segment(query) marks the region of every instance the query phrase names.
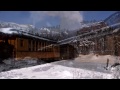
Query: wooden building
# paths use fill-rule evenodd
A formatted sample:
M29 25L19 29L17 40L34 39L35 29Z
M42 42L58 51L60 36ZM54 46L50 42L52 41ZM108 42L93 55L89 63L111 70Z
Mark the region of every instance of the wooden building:
M22 34L14 33L12 34L0 32L0 57L4 59L9 57L10 58L14 58L18 60L19 59L27 57L38 58L46 60L54 59L58 59L60 56L59 50L59 46L53 44L56 44L56 42L48 39L42 38L42 37L30 34L29 34L22 32ZM6 48L10 48L12 49L11 51L8 49ZM12 30L11 28L9 31ZM7 53L8 52L10 53Z
M0 59L3 59L1 60L0 61L1 61L8 58L15 58L15 60L21 60L26 57L36 58L44 60L51 61L65 59L72 59L76 57L77 56L73 53L76 53L76 51L74 47L68 44L61 44L55 41L49 39L43 38L37 35L35 35L21 31L20 31L13 29L8 28L8 29L6 28L2 28L6 30L0 30ZM8 32L3 32L6 31Z

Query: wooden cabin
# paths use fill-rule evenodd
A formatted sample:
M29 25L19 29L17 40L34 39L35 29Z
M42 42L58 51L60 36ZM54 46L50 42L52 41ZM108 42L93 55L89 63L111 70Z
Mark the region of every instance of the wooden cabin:
M71 59L75 58L76 53L76 49L72 46L68 44L62 44L62 45L59 43L55 41L40 37L41 36L34 35L24 32L20 33L22 34L16 33L8 33L0 32L0 59L14 58L16 59L14 60L21 60L26 57L42 59L43 60L51 61L65 59ZM10 28L9 32L11 30Z
M8 58L9 55L9 58L15 58L17 60L27 57L35 58L39 58L44 60L48 60L52 59L57 60L60 56L59 50L59 46L53 45L57 43L56 42L48 39L42 38L42 37L29 34L8 34L0 32L0 48L1 46L0 50L1 48L0 54L0 58L4 58L2 59ZM8 51L7 47L8 49L8 47L12 49L11 51ZM5 44L2 44L3 43ZM10 46L12 47L9 47ZM7 53L8 52L10 53Z

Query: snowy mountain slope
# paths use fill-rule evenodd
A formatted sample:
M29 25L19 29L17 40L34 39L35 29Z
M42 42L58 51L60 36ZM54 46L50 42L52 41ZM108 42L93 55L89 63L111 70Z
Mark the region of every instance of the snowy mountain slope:
M36 28L35 26L31 25L22 25L10 22L4 22L0 21L0 28L11 28L23 31L29 33L27 32L32 33L36 35L40 35L42 37L46 38L50 38L50 39L58 41L61 40L72 37L77 35L77 33L81 33L79 34L85 33L91 31L92 31L93 27L94 29L97 28L101 28L100 24L102 23L100 22L105 22L105 25L107 22L107 25L112 25L118 23L120 23L120 12L117 12L113 14L103 21L99 21L98 23L98 21L92 22L82 23L82 26L77 30L70 31L68 30L62 30L60 27L60 25L52 27ZM97 26L99 27L96 27Z
M11 22L0 22L0 28L11 28L18 29L26 31L34 30L36 28L34 26L30 25L24 25L18 24Z
M120 11L117 12L111 15L107 18L104 20L108 25L112 25L118 23L120 23Z
M58 40L59 36L61 35L63 36L60 37L63 37L67 35L68 33L68 32L61 30L59 29L61 28L56 27L58 28L53 27L55 28L46 27L42 28L36 28L35 26L31 25L23 25L11 22L4 22L0 21L0 31L6 33L11 34L9 33L13 34L11 33L16 33L20 31L21 32L30 33L36 35L38 35L42 37L47 38ZM14 31L10 31L11 28L13 30L14 28ZM61 34L65 34L66 35L64 35Z
M114 13L108 17L104 20L102 21L90 22L86 23L82 23L82 24L81 28L85 27L96 26L100 24L102 22L104 22L108 24L108 25L112 25L118 23L120 23L120 11L119 11L115 13Z
M28 32L23 30L11 28L0 28L0 33L3 34L7 34L11 35L11 34L24 35L30 37L36 38L44 40L51 41L55 42L55 41L42 37L41 36L36 34L35 32L35 34L33 33Z
M100 22L95 22L87 23L83 24L85 23L82 24L80 29L86 27L96 26L100 25L101 22L104 22L102 21L98 21Z
M4 28L4 29L5 31L6 29L5 28L10 28L15 29L18 31L20 31L33 34L36 35L38 35L42 37L51 39L52 40L56 40L56 41L65 39L73 36L77 35L77 30L70 31L68 30L63 30L59 28L61 27L51 27L37 28L35 26L29 25L24 25L18 24L11 22L0 22L0 28ZM99 23L100 22L96 22L94 23L82 24L84 25L80 28L87 27L88 27L92 25L98 25Z

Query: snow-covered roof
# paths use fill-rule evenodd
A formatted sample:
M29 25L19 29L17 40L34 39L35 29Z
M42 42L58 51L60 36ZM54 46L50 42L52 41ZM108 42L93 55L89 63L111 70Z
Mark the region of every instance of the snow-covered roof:
M16 33L17 35L18 31L12 28L0 28L0 32L7 34L11 34Z
M4 34L13 35L13 34L22 35L20 34L27 36L39 39L50 41L55 42L55 41L44 38L42 38L42 37L30 34L29 33L24 31L20 29L8 28L0 28L0 33Z

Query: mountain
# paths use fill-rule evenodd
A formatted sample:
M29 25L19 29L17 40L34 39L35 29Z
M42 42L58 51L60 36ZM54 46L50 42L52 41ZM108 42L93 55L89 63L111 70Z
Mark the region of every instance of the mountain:
M99 22L95 20L91 21L85 21L80 24L82 24L80 28L78 30L74 30L70 31L71 30L62 29L61 30L60 25L52 27L36 28L35 26L31 25L23 25L11 22L4 22L0 21L0 28L11 28L23 31L28 33L32 33L32 34L41 36L42 37L47 38L58 41L58 40L62 40L67 38L75 36L79 34L81 34L92 31L98 29L99 29L106 26L106 24L108 25L112 25L118 23L120 23L120 11L118 12L117 12L113 14L104 20L103 21L99 21Z
M31 25L24 25L11 22L6 22L0 21L0 28L1 32L5 32L4 33L6 32L6 34L9 30L10 29L14 30L13 29L15 30L16 28L17 32L20 31L27 33L30 33L35 35L39 35L41 37L47 38L55 40L59 40L57 39L61 37L59 36L63 37L67 35L68 34L67 31L62 30L61 31L59 27L51 27L37 28L35 26ZM13 33L11 30L9 33ZM62 35L63 32L64 35Z
M107 18L103 21L105 22L109 25L114 25L112 24L120 23L120 11L117 12L111 15Z
M0 21L0 28L11 28L24 31L27 32L35 30L35 27L32 25L23 25L11 22L4 22Z
M34 27L36 26L30 25L23 25L11 22L0 22L0 28L11 28L16 29L20 31L27 32L25 33L30 33L36 35L38 35L42 37L58 41L58 40L62 40L73 36L77 35L76 32L77 34L77 30L72 30L72 31L64 29L61 29L60 26L49 27L39 28ZM88 27L92 25L97 25L100 23L96 22L98 23L93 22L95 23L91 23L83 24L81 28L86 27ZM5 29L3 29L7 31L9 30Z

